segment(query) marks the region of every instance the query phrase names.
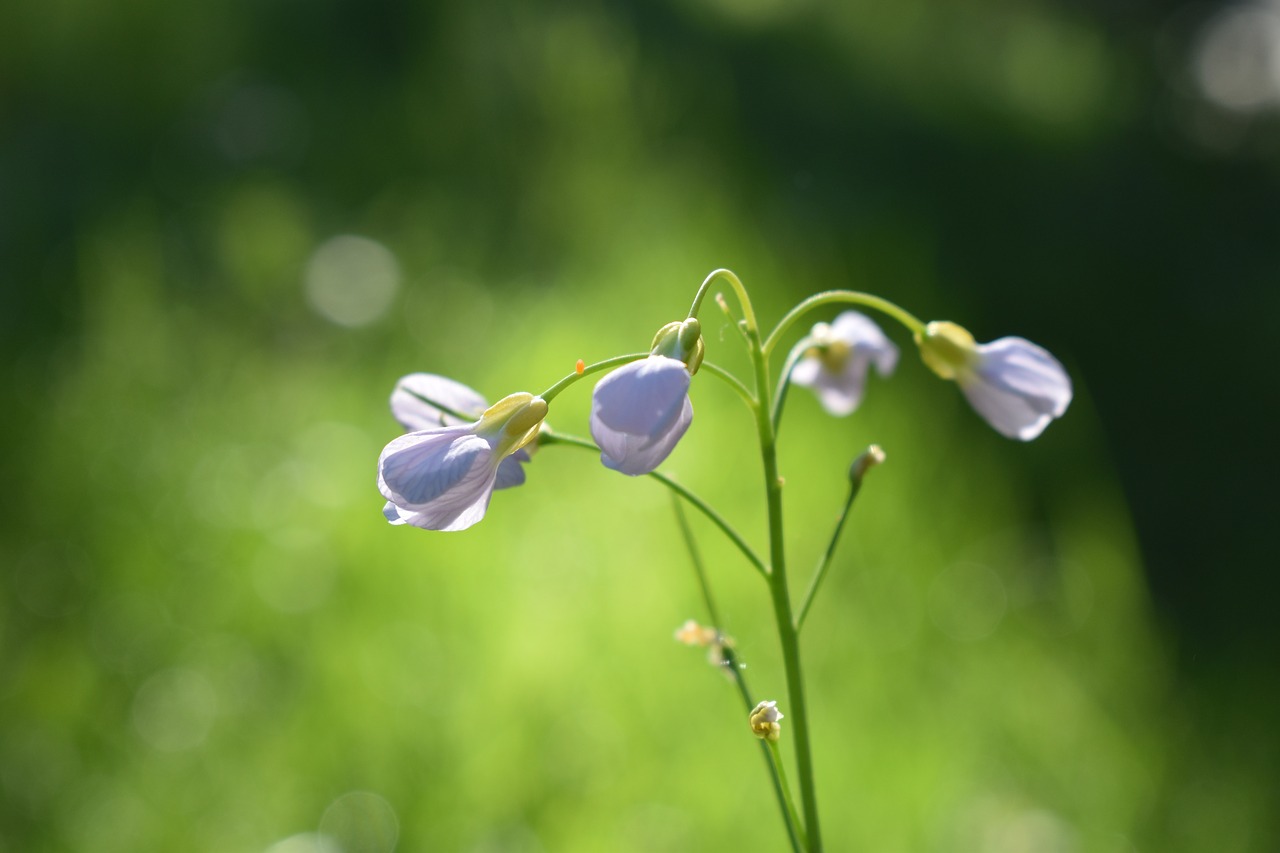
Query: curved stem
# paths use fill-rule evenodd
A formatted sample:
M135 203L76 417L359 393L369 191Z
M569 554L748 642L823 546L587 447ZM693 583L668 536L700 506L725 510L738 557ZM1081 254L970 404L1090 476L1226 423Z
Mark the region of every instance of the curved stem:
M689 317L696 317L702 302L710 286L717 278L724 278L733 288L742 308L747 332L754 332L757 328L756 318L748 295L744 286L738 276L729 270L721 268L713 271L704 280L696 294L689 313Z
M681 533L689 552L708 614L719 638L724 667L734 680L748 715L754 709L755 704L733 649L724 640L724 627L713 599L708 578L691 528L679 498L672 492L671 499ZM799 834L799 823L790 794L775 758L770 752L768 744L763 739L760 743L764 760L770 776L792 847L793 853L800 853L803 849Z
M768 578L770 573L768 568L741 535L717 512L703 500L667 475L654 471L646 475L657 480L697 508L734 543L762 577ZM561 444L599 452L599 447L592 442L576 436L569 435L552 430L544 425L537 439L540 446Z
M643 352L613 357L585 366L581 372L576 371L564 377L558 381L540 395L545 402L549 403L561 392L581 379L598 372L648 357L651 353Z
M800 359L813 341L811 337L807 336L795 344L790 352L780 374L772 406L771 421L775 436L775 440L779 430L782 413L785 402L791 383L791 374Z
M705 370L730 385L737 394L742 398L749 408L754 412L757 402L749 389L735 376L723 368L704 360L700 367L701 370Z
M854 304L883 312L903 324L913 335L922 333L925 324L913 315L888 300L864 292L844 290L835 290L816 294L807 298L795 306L780 320L763 345L763 352L767 356L777 344L780 338L792 324L807 312L823 305L835 303Z

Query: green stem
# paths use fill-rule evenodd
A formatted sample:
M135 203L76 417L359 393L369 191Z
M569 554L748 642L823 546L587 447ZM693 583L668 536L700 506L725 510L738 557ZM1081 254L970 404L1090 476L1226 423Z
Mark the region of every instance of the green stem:
M840 536L853 504L861 486L862 478L851 478L849 492L825 552L816 569L795 620L796 631L800 631L820 585L832 560Z
M703 361L699 369L705 370L728 384L744 401L754 412L757 403L749 388L735 376L723 368L710 362Z
M648 357L651 353L643 352L613 357L585 366L583 370L569 374L558 381L540 395L543 400L549 403L561 392L579 380L595 373Z
M793 801L790 795L790 787L786 777L785 766L781 756L778 744L764 739L762 744L767 744L768 752L776 771L782 793L785 798L785 809L791 820L799 827L799 818ZM819 849L808 847L808 839L804 837L804 830L800 829L800 842L805 849ZM796 840L793 835L793 845Z
M647 475L658 481L696 507L733 542L758 572L767 579L769 575L769 569L740 534L724 518L702 499L668 476L654 470ZM598 452L600 448L592 442L582 438L555 431L544 425L536 441L541 446L560 444Z
M731 285L742 307L745 323L745 330L749 333L756 331L758 327L752 306L745 288L738 276L728 269L718 269L711 272L701 285L695 296L689 313L689 317L696 317L702 302L711 285L716 279L723 278Z
M771 421L775 436L775 441L780 425L782 413L788 391L791 385L791 374L800 359L813 341L811 337L806 336L792 348L780 374L772 407Z
M888 300L864 292L843 290L835 290L816 294L805 299L789 311L779 322L763 344L762 351L767 356L778 343L780 338L792 324L807 312L826 304L837 303L854 304L883 312L903 324L913 335L923 333L925 324L913 315Z
M771 419L768 356L760 343L758 331L752 331L749 353L755 369L756 392L759 403L756 414L764 473L770 544L770 571L768 576L776 626L779 634L790 704L788 712L796 746L796 757L807 840L812 853L821 853L822 846L819 826L811 746L798 637L793 620L786 574L786 560L782 510L782 480L778 473L775 435Z
M692 530L680 501L673 492L671 497L678 524L693 563L705 606L719 639L724 665L733 678L748 714L754 709L755 705L733 650L724 640L724 627L713 599L708 578ZM778 763L770 752L768 744L763 739L760 743L764 760L770 776L794 853L800 853L804 849L800 840L798 819Z

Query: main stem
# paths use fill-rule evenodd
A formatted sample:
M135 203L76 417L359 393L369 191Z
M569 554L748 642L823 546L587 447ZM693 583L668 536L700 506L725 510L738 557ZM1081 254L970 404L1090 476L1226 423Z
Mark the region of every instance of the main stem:
M767 353L763 349L758 329L753 328L748 331L751 359L754 366L757 399L756 418L764 471L769 530L771 571L768 580L782 652L789 697L788 719L795 743L797 768L809 853L821 853L822 847L819 825L809 729L803 684L798 632L793 618L787 580L782 511L782 482L777 469L776 434L772 419Z

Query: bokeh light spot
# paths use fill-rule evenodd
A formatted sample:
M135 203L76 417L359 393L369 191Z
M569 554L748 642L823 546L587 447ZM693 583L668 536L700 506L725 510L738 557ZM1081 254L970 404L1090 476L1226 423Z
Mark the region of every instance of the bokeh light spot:
M338 235L319 245L308 261L305 278L305 290L310 305L322 316L337 324L350 327L364 326L383 316L389 308L400 284L399 266L393 254L381 244L367 238L353 235Z
M326 809L320 823L320 834L334 840L344 853L388 853L394 849L398 838L399 826L395 811L387 801L376 793L364 791L353 791L339 797Z
M991 568L978 563L960 562L947 567L933 580L929 596L929 613L936 627L953 639L966 642L983 639L996 630L1005 615L1008 598L1003 582Z
M321 834L315 833L300 833L275 842L266 849L263 853L345 853L344 849L333 840Z
M1220 106L1240 112L1251 112L1280 102L1280 15L1272 9L1254 6L1239 6L1225 10L1206 24L1202 31L1193 61L1195 76L1204 94Z
M180 666L157 673L144 683L135 695L132 710L133 723L138 733L147 744L160 751L175 752L190 749L200 745L206 738L214 722L217 701L216 692L206 677L191 669Z

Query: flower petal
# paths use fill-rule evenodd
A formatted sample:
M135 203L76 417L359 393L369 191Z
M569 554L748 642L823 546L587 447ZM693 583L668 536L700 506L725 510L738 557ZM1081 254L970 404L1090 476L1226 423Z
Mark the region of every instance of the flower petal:
M473 426L468 425L411 433L393 440L384 450L379 462L378 486L382 494L394 504L401 522L428 529L449 531L465 529L483 518L493 491L498 465L490 442L472 433ZM394 523L388 510L383 513Z
M615 370L598 383L593 393L592 420L597 419L610 429L633 435L652 435L666 431L681 413L691 380L687 367L683 362L663 356L650 356Z
M503 489L522 485L526 480L526 475L522 464L531 461L531 457L527 450L523 448L499 462L495 484L495 489Z
M669 455L690 426L694 414L691 402L686 395L678 417L665 431L654 436L644 435L632 435L612 430L602 424L592 415L591 428L593 437L601 448L601 461L606 467L631 476L637 476L650 473L658 467Z
M1022 338L1006 337L976 347L977 358L972 368L957 375L957 380L970 404L995 430L1008 437L1028 441L1040 435L1049 422L1065 413L1073 394L1070 379L1062 365L1044 349Z
M403 377L398 381L390 400L392 415L409 431L414 431L461 424L462 420L446 413L418 398L425 397L476 419L489 407L483 396L467 386L448 378L428 373L415 373Z

